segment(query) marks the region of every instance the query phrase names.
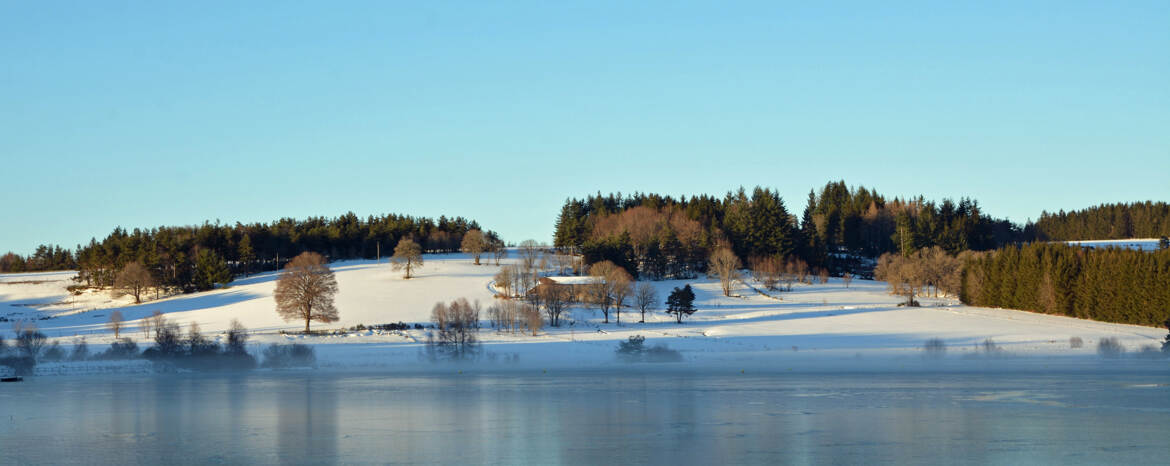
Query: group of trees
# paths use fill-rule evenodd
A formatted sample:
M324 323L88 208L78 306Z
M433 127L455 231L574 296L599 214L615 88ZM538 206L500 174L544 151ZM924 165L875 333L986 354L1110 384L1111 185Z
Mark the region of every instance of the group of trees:
M784 290L791 291L794 283L801 282L810 282L809 277L812 270L805 261L793 256L783 259L776 256L751 258L748 265L752 278L761 284L768 290L780 290L779 284L784 283ZM850 277L850 273L845 273L843 277Z
M503 300L488 306L487 313L490 325L501 332L507 331L514 333L525 330L534 335L544 326L539 306L522 300Z
M146 358L153 361L190 369L233 370L252 369L256 364L255 358L247 352L248 331L238 320L233 320L230 327L225 333L222 344L203 335L198 324L193 322L189 326L189 330L184 334L178 324L167 320L163 314L157 312L138 321L145 338L153 339L154 345L142 352L132 338L119 336L119 332L124 323L119 312L115 311L108 324L115 333L115 341L104 351L91 355L85 339L74 339L72 351L67 355L58 342L48 343L47 337L33 326L18 322L14 329L17 335L15 349L10 351L6 342L0 337L0 366L8 366L20 374L30 374L38 362L69 360L73 361Z
M77 268L77 264L73 251L54 245L39 245L33 253L26 257L10 252L0 255L0 273L9 272L30 272L54 270L68 270Z
M1170 236L1170 203L1145 201L1134 203L1104 204L1077 211L1052 213L1044 212L1034 224L1035 239L1042 241L1107 240L1111 239L1157 238Z
M504 242L495 235L490 233L485 233L478 229L474 229L467 232L463 237L460 248L462 252L468 253L472 256L475 265L481 265L481 256L491 253L495 260L497 265L499 265L499 260L506 255L506 250Z
M1117 248L1092 249L1055 243L1033 243L1021 246L1011 246L969 259L962 273L961 294L963 302L973 305L1010 308L1105 321L1145 325L1160 325L1170 317L1170 249L1148 252Z
M351 212L335 218L313 217L303 220L286 218L270 223L261 223L226 225L206 223L200 226L160 227L147 230L117 228L100 242L96 238L72 251L57 246L41 246L27 259L11 252L0 257L0 272L12 272L57 269L79 269L77 281L85 286L118 287L141 299L143 289L173 290L186 292L210 289L217 284L230 282L233 275L280 269L293 257L304 251L315 251L333 260L387 256L390 249L404 238L411 238L419 252L453 252L462 249L465 234L473 231L487 245L501 244L495 232L483 231L477 223L460 217L433 219L395 215L371 216L362 219ZM134 281L118 283L123 274ZM144 268L150 278L140 274Z
M861 187L850 189L843 181L827 183L819 192L810 191L807 205L800 225L806 242L804 259L813 265L824 265L827 259L819 255L824 252L831 253L844 252L865 257L877 257L884 253L898 252L904 255L916 250L936 246L953 255L966 250L987 250L1026 239L1023 228L1006 220L993 218L983 213L976 200L965 198L956 203L948 198L938 203L920 197L908 199L887 199L874 190Z
M708 270L713 252L727 247L740 261L770 258L784 262L797 258L815 269L826 269L837 275L847 272L869 274L865 266L858 268L858 258L875 258L884 253L897 252L905 255L922 248L937 247L953 255L966 250L988 250L1025 239L1025 228L985 215L975 200L931 202L921 197L910 199L888 199L864 187L849 189L843 181L827 183L819 192L811 191L802 217L791 215L777 192L766 188L729 192L722 198L704 195L678 199L655 194L589 196L584 199L568 199L557 217L554 246L581 253L587 264L608 260L627 270L633 276L652 279L691 278Z
M198 324L194 321L189 324L188 332L184 335L177 323L169 322L162 315L151 316L154 345L143 352L142 357L157 362L162 362L190 369L201 369L220 370L225 369L240 370L253 369L256 365L256 360L247 350L248 330L237 320L233 319L222 344L203 335Z
M721 199L706 195L676 200L670 197L653 194L637 194L623 198L620 194L567 200L557 220L554 239L555 247L581 252L587 264L609 260L634 276L652 279L675 278L692 278L706 271L709 253L721 245L728 245L739 255L787 255L792 253L798 243L796 219L789 214L778 194L770 189L756 188L749 194L742 189Z
M463 357L474 351L477 340L475 335L478 331L481 306L477 300L473 305L464 297L448 303L437 302L432 310L431 319L435 326L436 333L430 335L429 345L437 345L457 357Z
M907 297L906 305L917 306L915 297L930 293L937 298L938 294L957 296L961 291L963 263L982 254L966 250L958 256L952 256L938 246L918 250L911 254L906 255L887 253L880 257L874 271L875 279L887 282L892 294Z

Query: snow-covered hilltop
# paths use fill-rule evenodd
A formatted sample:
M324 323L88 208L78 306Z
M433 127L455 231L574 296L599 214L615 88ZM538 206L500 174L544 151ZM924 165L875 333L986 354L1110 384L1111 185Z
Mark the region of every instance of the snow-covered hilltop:
M486 315L479 335L483 362L516 361L550 367L584 367L613 363L616 345L637 334L678 351L686 362L697 364L764 364L814 359L845 359L920 356L927 339L939 339L947 346L947 359L985 354L987 339L1006 356L1095 356L1099 339L1114 338L1131 351L1158 344L1166 332L1162 329L1097 322L1018 311L969 307L949 298L920 298L923 308L898 307L903 298L887 294L885 283L855 279L848 287L836 277L825 284L797 284L792 291L766 296L738 281L730 297L723 296L717 279L653 282L661 302L672 288L688 283L695 289L697 313L678 326L660 305L640 324L637 309L623 308L620 324L603 322L600 311L576 304L561 327L546 327L536 334L498 332L488 327ZM238 279L225 289L170 297L133 306L131 298L112 298L106 293L89 292L75 297L65 289L74 274L67 272L0 275L0 319L35 323L44 334L66 346L83 336L95 349L115 341L106 324L112 311L119 310L127 323L121 334L135 339L144 348L151 344L138 321L159 310L173 323L197 322L207 336L218 339L236 318L252 331L252 345L291 341L315 345L322 366L419 367L428 330L384 331L342 331L335 335L307 337L280 333L303 329L303 321L284 322L276 313L273 295L277 273L266 273ZM475 264L464 254L430 256L416 278L405 280L385 262L350 261L331 264L340 288L336 301L341 321L326 325L313 323L314 330L344 330L355 326L401 322L428 325L434 303L462 298L481 302L485 308L495 300L492 279L500 266ZM6 323L0 331L10 339L13 331ZM1076 337L1084 343L1077 349L1069 342Z

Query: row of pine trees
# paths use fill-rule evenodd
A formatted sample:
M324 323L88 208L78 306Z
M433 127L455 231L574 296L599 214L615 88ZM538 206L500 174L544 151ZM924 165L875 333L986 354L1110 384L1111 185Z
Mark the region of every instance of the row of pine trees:
M313 217L303 220L284 218L271 223L260 223L227 225L206 223L199 226L166 226L146 230L117 228L101 241L94 239L72 252L56 247L41 247L60 255L53 264L30 270L79 269L78 281L87 286L112 286L119 271L132 262L138 262L150 271L154 282L164 288L191 291L209 289L216 283L226 283L234 275L277 269L303 251L320 251L332 260L363 258L387 257L401 238L412 237L430 252L458 252L465 232L480 228L477 222L458 217L434 219L395 215L371 216L362 219L351 212L335 218ZM22 267L12 271L29 271L29 267ZM494 239L496 234L488 232L489 237Z
M1145 201L1132 203L1105 204L1077 211L1052 213L1044 212L1034 224L1036 240L1047 241L1104 240L1118 239L1170 237L1170 203Z
M968 261L964 267L961 298L966 304L1016 309L1104 321L1159 326L1170 319L1170 249L1161 249L1153 252L1116 248L1093 249L1054 243L1032 243L1022 246L1009 246Z

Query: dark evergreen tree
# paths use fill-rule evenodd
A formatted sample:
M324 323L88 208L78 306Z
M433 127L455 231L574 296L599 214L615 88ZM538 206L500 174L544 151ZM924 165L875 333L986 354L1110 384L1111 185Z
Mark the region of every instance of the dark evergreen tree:
M238 246L238 258L240 265L242 268L242 272L246 277L249 273L251 264L255 259L255 254L252 245L250 235L245 233L241 239Z
M696 310L693 305L695 296L691 288L688 284L681 288L675 287L669 295L666 301L667 313L675 316L677 323L681 324L683 317L692 315Z
M196 258L196 264L193 285L196 290L200 291L213 289L216 284L226 284L232 281L232 276L224 259L210 249L200 249Z

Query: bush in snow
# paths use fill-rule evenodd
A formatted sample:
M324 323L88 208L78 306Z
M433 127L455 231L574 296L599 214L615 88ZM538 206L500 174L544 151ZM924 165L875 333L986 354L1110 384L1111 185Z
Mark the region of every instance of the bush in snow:
M89 351L85 338L74 339L74 345L69 358L72 361L83 361L89 358Z
M619 345L616 351L619 356L640 355L644 349L644 345L645 337L638 335L628 337L628 341L623 342L619 342Z
M54 342L42 351L41 359L42 361L51 362L57 362L65 359L65 353L58 342Z
M1083 341L1081 337L1075 336L1070 338L1069 342L1070 344L1070 348L1074 349L1083 348Z
M1097 352L1101 357L1110 358L1117 358L1126 351L1125 347L1121 344L1117 338L1113 337L1109 337L1107 338L1102 338L1098 343L1097 348Z
M638 335L628 337L628 341L620 342L616 351L618 358L626 362L678 362L683 360L681 353L662 344L657 344L651 347L644 346L645 337Z
M135 359L141 356L138 346L133 339L127 337L119 339L110 345L106 351L99 353L95 356L96 359L113 360Z
M263 353L264 358L263 367L272 368L303 367L310 367L316 364L315 352L313 348L309 346L301 344L294 344L282 345L274 344L267 347Z

